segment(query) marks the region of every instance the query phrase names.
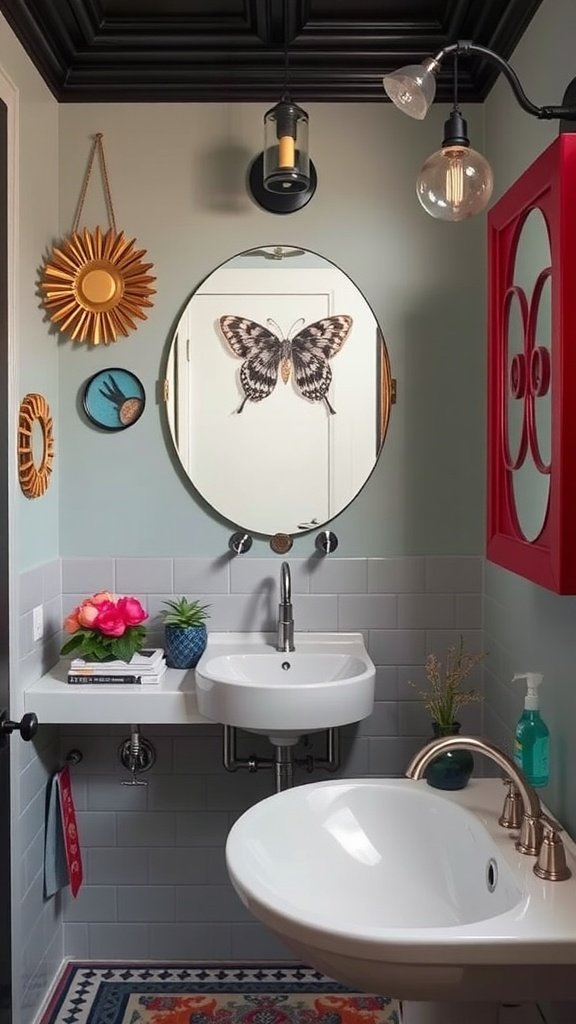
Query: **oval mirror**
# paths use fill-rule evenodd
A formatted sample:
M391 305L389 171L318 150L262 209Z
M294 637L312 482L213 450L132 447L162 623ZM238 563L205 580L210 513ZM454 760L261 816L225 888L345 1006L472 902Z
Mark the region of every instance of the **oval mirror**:
M389 361L384 339L370 306L350 278L331 262L308 250L283 246L271 246L239 253L212 272L188 299L171 340L167 364L168 423L180 462L194 487L219 514L248 531L267 535L300 533L320 526L341 512L360 491L373 470L385 438L393 398Z

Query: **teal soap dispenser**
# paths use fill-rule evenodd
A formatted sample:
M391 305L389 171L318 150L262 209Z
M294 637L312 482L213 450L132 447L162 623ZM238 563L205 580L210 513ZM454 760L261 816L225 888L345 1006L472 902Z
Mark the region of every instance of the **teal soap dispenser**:
M514 674L513 680L526 679L527 689L523 711L515 729L514 754L514 761L521 770L529 783L536 788L545 787L549 781L549 731L540 714L538 690L543 680L542 674L531 672Z

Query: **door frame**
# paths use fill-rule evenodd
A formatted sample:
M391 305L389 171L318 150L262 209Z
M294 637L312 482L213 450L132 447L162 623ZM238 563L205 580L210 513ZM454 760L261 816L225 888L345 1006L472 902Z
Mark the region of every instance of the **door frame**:
M19 192L19 90L1 67L0 69L0 99L6 107L6 249L7 351L1 355L0 372L6 374L6 409L2 412L6 426L7 456L2 466L2 475L8 478L0 480L0 488L6 488L7 536L0 534L0 543L7 543L8 609L8 651L0 650L0 671L8 673L8 710L11 718L20 718L23 710L23 696L16 684L18 657L18 568L16 562L16 548L17 447L18 369L16 341L19 321L19 237L18 226ZM21 895L21 870L17 829L10 827L11 952L21 947L21 925L18 912ZM10 817L12 827L20 817L19 764L17 744L9 742L10 798ZM11 955L12 1004L12 1020L16 1023L20 1016L19 1004L13 1001L21 989L20 970L16 971L15 958Z

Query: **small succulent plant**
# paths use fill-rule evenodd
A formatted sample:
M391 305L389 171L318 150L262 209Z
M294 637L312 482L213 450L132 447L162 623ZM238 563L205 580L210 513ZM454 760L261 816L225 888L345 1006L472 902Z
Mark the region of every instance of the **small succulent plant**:
M170 625L184 628L201 626L209 616L207 609L210 605L202 605L197 601L191 601L183 596L177 599L163 601L167 608L160 613L165 626Z

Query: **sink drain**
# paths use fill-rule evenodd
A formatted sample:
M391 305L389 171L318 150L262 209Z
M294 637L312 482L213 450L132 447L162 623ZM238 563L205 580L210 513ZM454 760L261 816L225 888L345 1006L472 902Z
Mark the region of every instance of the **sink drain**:
M288 671L291 667L291 663L287 661L286 661L281 664L281 668L286 671L287 669Z
M486 872L486 882L488 890L493 893L496 888L498 877L498 867L497 862L494 858L490 858L487 865Z

